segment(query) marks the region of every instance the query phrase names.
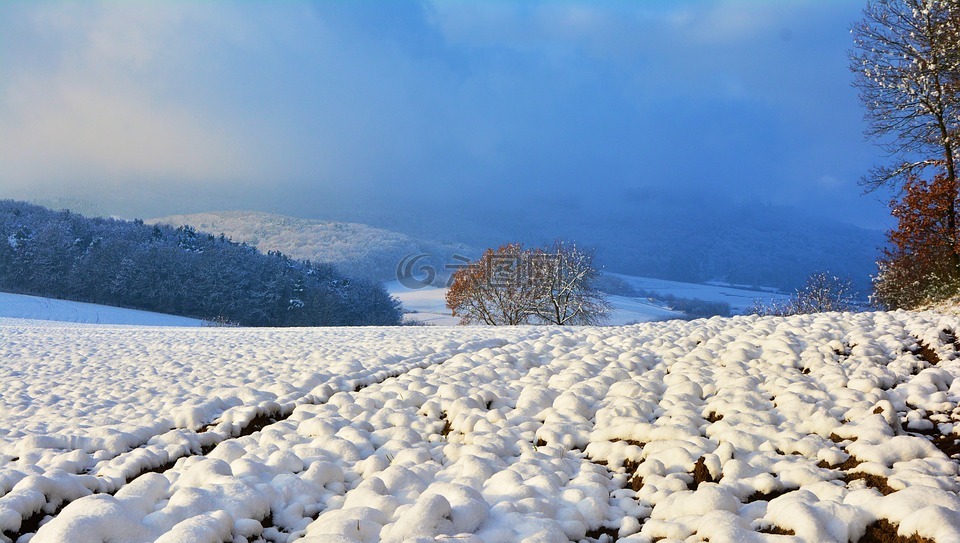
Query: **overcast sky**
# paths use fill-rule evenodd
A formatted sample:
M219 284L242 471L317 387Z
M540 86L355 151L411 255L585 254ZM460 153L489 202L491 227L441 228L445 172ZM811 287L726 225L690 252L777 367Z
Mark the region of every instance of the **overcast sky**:
M856 180L883 155L863 138L862 114L847 68L848 30L863 6L862 0L611 1L561 1L461 1L407 2L2 2L0 10L0 198L78 198L95 202L112 214L146 217L207 210L255 209L323 219L332 210L369 209L510 201L555 205L580 201L623 206L637 201L682 206L751 201L796 207L865 226L888 226L887 207L874 196L862 196Z

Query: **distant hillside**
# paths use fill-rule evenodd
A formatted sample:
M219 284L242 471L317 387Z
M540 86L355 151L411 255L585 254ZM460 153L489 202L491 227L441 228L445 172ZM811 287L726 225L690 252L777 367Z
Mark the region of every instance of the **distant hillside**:
M186 226L145 225L142 221L90 218L66 211L55 211L23 202L0 200L0 291L131 308L257 326L398 325L401 318L398 302L379 283L345 276L326 264L298 262L280 253L263 254L252 247Z
M148 220L147 223L166 224L173 226L189 225L203 231L218 234L222 233L236 242L244 242L262 251L279 251L294 258L333 265L344 273L375 280L387 281L396 279L397 268L404 259L413 255L427 254L431 257L417 261L417 265L428 264L442 274L445 265L454 262L454 255L474 256L474 250L462 245L423 240L393 231L372 227L364 224L311 220L251 211L230 211L171 216Z
M842 222L843 217L824 218L796 208L719 200L708 204L695 199L685 206L681 197L596 204L585 200L551 207L529 202L502 202L495 210L481 204L435 207L431 214L419 214L416 207L398 205L389 213L378 214L376 208L352 210L350 219L424 238L442 235L482 249L512 240L538 246L558 238L574 240L597 249L597 261L605 271L694 283L719 282L756 287L776 287L787 292L800 287L812 272L827 271L852 278L861 294L870 291L870 275L877 273L875 262L885 239L883 231L866 229Z

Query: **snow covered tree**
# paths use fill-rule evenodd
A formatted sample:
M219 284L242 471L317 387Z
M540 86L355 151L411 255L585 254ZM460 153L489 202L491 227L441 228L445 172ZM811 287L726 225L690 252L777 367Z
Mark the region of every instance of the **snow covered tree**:
M868 191L891 183L901 186L910 176L919 177L930 168L944 172L946 180L956 189L957 138L960 133L960 32L960 4L955 0L882 0L868 3L861 20L853 27L854 49L851 53L850 66L855 75L854 85L866 110L867 132L894 160L894 164L875 168L862 180Z
M854 291L852 281L848 278L839 277L828 272L815 272L808 277L803 287L797 289L792 297L786 300L775 300L765 304L757 299L747 313L765 316L784 316L816 313L853 311L856 307L854 300Z
M580 247L575 243L566 243L558 240L550 250L537 250L531 254L530 263L532 286L536 290L537 300L533 312L536 317L546 323L561 325L596 325L604 322L610 311L610 307L602 293L594 286L600 274L593 263L593 253Z
M836 276L826 272L818 272L809 276L803 287L797 291L793 303L795 313L800 314L849 311L854 308L852 283L849 279Z

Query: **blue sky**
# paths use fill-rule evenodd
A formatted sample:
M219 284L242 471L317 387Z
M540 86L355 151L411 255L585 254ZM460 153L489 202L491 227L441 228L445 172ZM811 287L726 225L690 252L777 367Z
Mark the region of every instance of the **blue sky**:
M889 227L887 207L874 196L862 196L856 180L884 156L862 137L862 115L847 67L850 28L864 2L847 0L559 2L460 1L408 2L0 2L0 197L34 199L60 196L94 201L113 214L145 217L206 210L255 209L316 218L349 218L351 209L387 213L398 208L428 210L466 205L497 208L498 202L561 208L573 206L685 208L751 202L790 206L861 226Z

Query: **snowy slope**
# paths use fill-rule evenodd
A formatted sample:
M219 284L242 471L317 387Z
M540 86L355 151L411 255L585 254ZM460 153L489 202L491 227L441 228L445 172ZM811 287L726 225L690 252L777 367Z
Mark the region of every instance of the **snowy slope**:
M806 542L855 541L868 531L891 529L944 543L960 541L958 454L960 375L956 337L960 318L898 312L768 318L746 317L597 328L475 327L302 329L123 328L0 321L0 527L6 540L27 536L41 542L242 541L368 542L435 541L499 542L518 541L784 541L781 532Z
M724 302L729 304L733 314L742 314L749 309L755 300L762 300L766 303L777 300L785 300L790 296L766 290L752 290L730 286L705 284L686 283L652 278L610 273L608 275L621 279L636 289L654 293L662 296L671 295L679 298L696 299L713 302Z
M608 274L624 281L634 288L658 295L729 303L733 314L745 313L757 299L768 303L774 300L785 300L789 296L779 293L724 286L687 283L618 274ZM400 300L407 313L406 320L414 320L437 325L458 325L458 319L451 317L444 300L446 289L434 287L418 289L408 289L396 281L385 283L388 292ZM607 324L616 325L682 318L685 314L664 307L644 298L609 295L608 300L613 307Z
M81 323L158 326L201 326L204 321L179 316L115 307L0 292L0 317Z
M396 278L398 265L411 255L428 254L432 257L421 264L430 263L437 270L444 270L443 264L456 261L451 258L455 254L470 256L474 250L459 245L414 238L405 234L355 223L314 220L250 211L226 211L172 216L149 220L148 223L162 223L177 226L186 224L216 235L223 233L237 242L246 242L263 252L280 251L292 258L332 264L345 274L379 280L391 280Z
M417 289L409 289L394 281L385 284L388 291L400 301L405 311L405 321L417 321L432 325L450 326L459 324L459 319L451 316L445 302L446 288L428 287ZM640 299L620 296L607 296L612 306L612 310L607 324L616 325L647 321L683 318L683 313L664 308Z

